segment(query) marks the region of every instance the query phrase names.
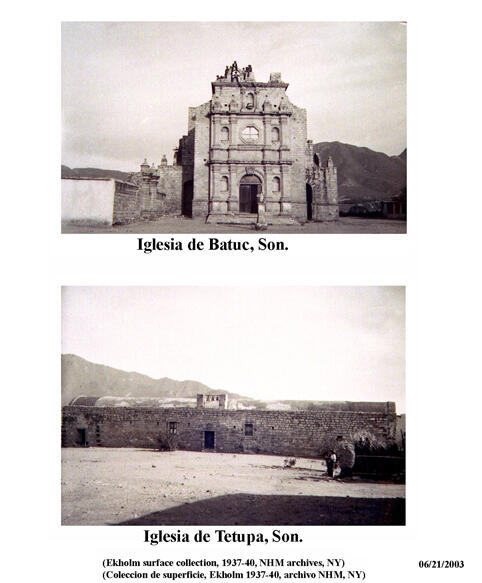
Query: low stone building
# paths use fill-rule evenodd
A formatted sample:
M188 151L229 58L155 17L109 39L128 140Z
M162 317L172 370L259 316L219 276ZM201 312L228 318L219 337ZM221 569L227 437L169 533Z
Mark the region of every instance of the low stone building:
M327 438L341 438L356 441L359 435L372 435L376 440L389 446L396 441L396 419L395 402L371 403L330 403L317 409L297 411L284 411L257 409L229 410L226 395L198 395L196 407L114 407L83 398L62 409L62 445L67 447L90 446L121 447L157 447L161 438L169 437L175 440L177 448L195 451L211 451L237 453L257 453L281 455L315 457L320 454L320 444Z
M132 180L140 186L141 216L156 216L155 200L162 201L165 213L204 218L210 223L227 223L248 224L256 222L258 204L262 202L266 212L266 219L269 224L294 224L298 222L336 220L338 216L337 170L330 158L323 167L317 155L313 153L313 142L307 140L307 111L291 103L286 93L289 84L281 80L281 73L272 73L267 83L256 81L251 65L240 69L235 62L211 83L212 95L210 100L196 107L188 107L188 134L182 137L175 152L173 164L169 166L165 155L158 166L151 165L145 160L139 172L132 175Z
M407 216L407 207L406 198L404 199L394 197L390 200L382 201L381 215L385 218L392 219L397 219L406 220Z

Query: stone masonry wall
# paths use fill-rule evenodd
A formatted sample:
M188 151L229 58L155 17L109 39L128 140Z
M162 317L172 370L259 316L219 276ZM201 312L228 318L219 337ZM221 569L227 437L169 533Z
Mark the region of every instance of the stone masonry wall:
M139 190L137 186L132 184L116 181L115 184L115 189L113 215L113 224L120 224L138 221L140 217L139 200Z
M157 191L163 199L163 210L165 214L174 215L181 215L182 177L182 166L160 166L158 170L159 174L159 178L157 186Z
M293 106L293 114L290 120L290 133L291 143L290 143L292 163L291 174L291 180L289 196L291 200L292 215L300 221L305 221L307 218L306 193L306 155L307 129L307 115L305 109Z
M190 123L194 124L194 173L193 204L192 209L193 217L206 217L208 213L209 197L209 167L207 163L209 159L210 135L210 120L209 116L210 108L210 101L195 108L189 108L191 118Z
M350 438L357 432L369 431L388 444L392 443L395 438L395 412L388 408L386 412L332 411L301 411L297 412L256 410L225 410L184 408L154 409L107 408L101 407L63 407L62 418L62 446L80 446L81 430L85 430L87 444L91 446L122 447L157 447L159 434L166 435L174 422L178 449L200 451L204 449L206 431L214 432L214 450L219 452L242 453L256 453L310 457L319 455L320 442L326 436Z

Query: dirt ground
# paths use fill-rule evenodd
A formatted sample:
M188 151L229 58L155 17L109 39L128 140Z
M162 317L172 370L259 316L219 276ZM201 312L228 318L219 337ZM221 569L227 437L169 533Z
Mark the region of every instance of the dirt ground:
M405 524L405 486L400 484L361 481L356 479L334 480L327 477L324 462L318 459L298 458L295 467L284 469L283 456L245 455L182 451L170 452L125 448L62 448L62 524L67 525L351 525Z
M177 234L259 234L252 225L217 225L207 224L201 219L189 219L181 217L165 217L158 221L141 222L110 227L104 226L74 225L62 224L62 233L69 234L85 234L89 233L102 234L116 233L121 234L131 233L140 234L158 234L162 233ZM308 222L303 225L283 226L270 226L263 234L363 234L406 234L406 221L397 220L371 219L351 217L341 217L337 222L319 223Z

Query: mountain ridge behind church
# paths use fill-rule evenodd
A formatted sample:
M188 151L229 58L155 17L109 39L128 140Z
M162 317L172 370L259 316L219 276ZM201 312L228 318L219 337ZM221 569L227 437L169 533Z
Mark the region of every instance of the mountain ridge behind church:
M338 194L340 203L351 201L355 202L367 200L383 200L399 194L406 186L406 148L399 156L389 156L381 152L377 152L365 147L360 147L335 141L333 142L319 142L313 145L314 152L318 154L323 164L330 155L338 171ZM95 168L76 168L72 169L62 164L61 169L61 178L112 178L124 181L128 181L132 173L115 170L107 170Z

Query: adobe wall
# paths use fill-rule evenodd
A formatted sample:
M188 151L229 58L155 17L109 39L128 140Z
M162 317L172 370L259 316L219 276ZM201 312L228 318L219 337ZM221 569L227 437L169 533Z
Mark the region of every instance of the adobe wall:
M115 183L114 179L61 179L61 192L62 196L61 213L62 222L79 223L95 223L107 225L112 225L114 201Z
M395 412L380 411L365 412L355 411L303 411L297 412L257 410L226 410L183 408L159 409L106 408L102 407L74 407L63 407L62 414L62 446L79 446L79 430L85 429L88 445L112 447L157 447L159 434L166 435L170 423L177 423L176 432L178 449L200 451L204 449L205 430L214 432L214 449L219 452L240 453L256 453L310 457L319 455L321 439L341 435L349 440L356 432L368 431L387 444L392 444L395 437ZM246 435L246 424L252 424L252 435Z

